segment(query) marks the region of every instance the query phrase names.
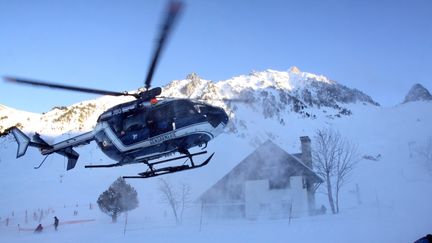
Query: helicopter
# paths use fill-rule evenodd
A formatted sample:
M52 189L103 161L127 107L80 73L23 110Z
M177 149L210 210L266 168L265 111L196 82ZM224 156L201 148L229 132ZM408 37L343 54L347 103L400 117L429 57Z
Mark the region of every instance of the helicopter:
M161 52L171 31L173 25L182 8L182 2L171 1L168 5L168 10L159 35L144 84L145 88L133 93L123 92L117 92L73 86L8 76L4 77L5 81L20 84L38 86L73 91L112 96L133 96L134 100L119 104L103 112L99 117L93 130L53 144L48 144L37 132L30 138L16 126L8 129L6 133L12 133L18 145L16 158L24 156L29 146L38 148L42 155L46 156L36 169L40 168L49 155L55 153L67 157L67 170L74 169L80 155L74 149L74 147L85 145L95 140L102 153L117 162L112 164L85 165L85 168L107 168L135 164L144 164L147 170L135 176L123 176L123 178L148 178L176 172L198 168L207 165L214 155L214 152L202 162L196 163L193 159L197 156L207 153L207 150L190 154L189 149L199 146L204 150L211 139L222 133L229 120L227 114L222 108L210 105L200 100L165 97L159 97L162 91L161 87L150 88L153 75L157 65ZM183 164L169 166L165 163L187 159Z

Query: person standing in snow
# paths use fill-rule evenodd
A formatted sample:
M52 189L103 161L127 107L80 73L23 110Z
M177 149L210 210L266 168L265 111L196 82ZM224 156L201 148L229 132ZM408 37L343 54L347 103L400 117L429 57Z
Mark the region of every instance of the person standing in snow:
M34 231L34 233L38 233L42 232L43 228L41 224L40 223Z
M57 228L59 224L59 220L55 215L54 217L54 225L56 232L57 230Z

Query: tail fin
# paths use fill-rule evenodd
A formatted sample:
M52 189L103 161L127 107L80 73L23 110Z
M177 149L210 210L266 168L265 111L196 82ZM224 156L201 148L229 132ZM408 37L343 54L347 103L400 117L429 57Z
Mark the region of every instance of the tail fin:
M26 153L28 146L36 147L40 149L42 154L44 155L53 153L57 153L64 156L68 157L67 170L73 169L75 166L79 157L79 154L73 150L71 146L60 148L55 149L40 137L38 133L33 134L33 139L31 139L17 127L12 127L8 129L2 134L12 133L18 145L17 154L17 158L22 157ZM45 151L50 150L52 151Z
M67 157L68 158L67 169L68 170L70 170L74 168L76 164L79 157L79 154L71 148L70 147L66 148L55 152L57 153Z
M18 145L17 152L17 158L21 157L26 153L28 146L31 146L36 147L40 149L45 149L52 148L45 141L41 139L39 134L36 133L33 137L34 141L31 139L17 127L11 127L5 131L5 134L10 133L12 133Z
M17 154L17 159L25 154L30 143L30 138L19 129L17 127L13 127L8 131L12 132L13 136L14 136L16 141L18 145Z

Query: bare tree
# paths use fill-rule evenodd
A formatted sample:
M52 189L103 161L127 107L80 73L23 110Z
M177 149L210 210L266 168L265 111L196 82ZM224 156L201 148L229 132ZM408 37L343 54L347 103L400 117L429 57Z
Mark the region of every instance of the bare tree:
M331 209L333 214L339 213L339 198L341 189L348 181L352 171L360 157L357 152L357 147L350 143L340 135L340 133L331 129L324 129L316 131L313 154L314 167L316 168L318 174L324 178L326 186L326 191Z
M341 189L348 181L352 171L359 160L360 157L357 151L357 146L350 143L344 139L340 145L339 153L337 154L336 179L336 212L339 213L339 194Z
M188 207L191 202L191 198L190 200L191 194L191 189L189 185L187 184L182 183L181 186L181 195L180 202L181 200L180 206L181 208L180 213L180 217L181 221L183 220L183 216L184 210Z
M167 204L169 205L172 210L173 215L177 224L179 224L178 207L179 202L174 190L172 184L163 179L160 179L160 182L159 189L162 194L162 201Z
M432 172L432 136L429 136L425 144L418 147L416 151L417 151L418 155L420 155L421 156L426 167L429 172Z
M190 202L190 195L191 193L190 186L186 184L180 184L180 186L177 190L171 183L161 178L160 181L159 190L162 195L162 201L170 206L174 217L177 224L181 224L183 219L183 215L184 211Z

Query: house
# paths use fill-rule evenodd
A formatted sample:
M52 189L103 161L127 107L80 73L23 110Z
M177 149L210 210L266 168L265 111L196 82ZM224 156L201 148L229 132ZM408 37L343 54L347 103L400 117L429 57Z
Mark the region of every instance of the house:
M302 152L297 154L289 154L273 142L269 140L264 143L242 161L197 199L202 202L203 213L210 216L223 217L238 217L252 219L264 217L269 218L298 217L305 215L312 215L315 211L315 190L323 181L312 169L311 141L308 136L300 137Z

